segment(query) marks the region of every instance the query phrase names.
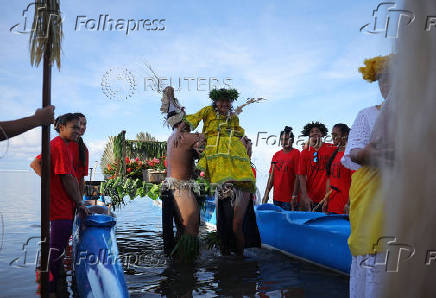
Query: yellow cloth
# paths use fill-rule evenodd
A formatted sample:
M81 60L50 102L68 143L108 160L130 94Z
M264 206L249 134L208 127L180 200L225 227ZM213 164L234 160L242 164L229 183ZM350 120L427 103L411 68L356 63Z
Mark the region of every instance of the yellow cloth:
M206 137L206 147L198 163L197 167L204 171L211 183L235 182L236 186L246 191L253 193L255 192L255 180L250 161L245 148L240 139L244 134L244 129L239 126L239 120L237 116L233 115L228 119L216 112L212 106L206 106L198 112L194 114L188 115L185 118L192 130L196 129L203 119L203 128L202 132Z
M378 240L382 235L383 219L382 221L383 210L383 206L380 194L380 175L377 169L366 167L362 167L352 175L352 181L349 193L350 203L350 213L349 215L351 228L351 232L348 243L352 255L357 256L379 252L382 248L377 245Z

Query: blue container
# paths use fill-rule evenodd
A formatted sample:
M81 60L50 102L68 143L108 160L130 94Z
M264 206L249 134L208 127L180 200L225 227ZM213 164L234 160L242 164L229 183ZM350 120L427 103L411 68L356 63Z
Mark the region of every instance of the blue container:
M119 259L115 233L115 228L116 220L113 216L101 214L93 214L83 218L77 214L75 218L73 228L73 267L75 278L76 287L80 297L129 297L122 267Z
M212 225L212 226L217 224L216 211L215 198L210 196L208 196L205 201L203 206L200 211L200 218L207 224Z

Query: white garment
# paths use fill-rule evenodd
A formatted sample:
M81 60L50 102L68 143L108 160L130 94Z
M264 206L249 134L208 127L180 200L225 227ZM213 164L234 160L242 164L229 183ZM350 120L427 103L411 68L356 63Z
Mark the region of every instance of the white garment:
M376 106L371 106L360 111L357 116L351 128L344 154L343 158L341 159L341 163L347 168L354 170L358 170L361 166L358 164L351 161L350 153L352 149L363 149L369 142L376 120L380 113Z
M352 256L352 260L350 272L350 283L349 281L350 298L373 298L382 297L382 292L381 292L386 271L386 266L380 265L374 265L379 262L379 260L384 257L384 252L379 254L356 256Z

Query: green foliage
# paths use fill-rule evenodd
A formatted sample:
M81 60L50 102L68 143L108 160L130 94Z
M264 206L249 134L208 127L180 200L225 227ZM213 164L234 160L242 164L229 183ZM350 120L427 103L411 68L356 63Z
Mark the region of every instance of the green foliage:
M113 147L113 151L116 162L117 161L121 160L123 156L122 155L123 143L124 141L123 134L122 132L115 137L114 136Z
M131 158L138 158L143 160L147 159L158 158L166 154L167 146L167 142L148 141L128 140L126 142L126 154Z
M185 262L189 263L194 261L199 254L199 251L200 245L198 236L195 236L187 234L183 234L178 241L176 245L171 253L171 256L183 262Z
M237 99L239 95L238 91L235 89L228 89L222 88L220 89L214 89L210 91L209 96L213 101L222 100L224 100L233 101Z
M162 186L156 184L145 182L139 179L133 179L122 177L117 177L117 178L108 180L101 183L100 189L100 193L111 197L114 208L119 207L125 204L124 199L127 195L132 200L138 197L145 197L147 196L154 200L158 199L160 192L160 187Z
M158 140L150 134L147 132L141 132L136 135L136 137L137 141L146 142L157 142Z
M220 248L221 246L221 242L217 232L215 231L211 231L213 232L209 232L205 235L204 240L206 244L208 249L216 248Z

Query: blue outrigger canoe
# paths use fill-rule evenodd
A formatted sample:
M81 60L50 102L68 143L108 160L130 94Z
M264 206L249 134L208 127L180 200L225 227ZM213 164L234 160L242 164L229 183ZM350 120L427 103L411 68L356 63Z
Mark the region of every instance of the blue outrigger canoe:
M287 254L338 272L349 275L351 263L351 254L349 250L347 242L350 232L350 224L347 215L326 215L325 213L317 212L286 211L279 207L269 204L264 204L255 207L257 221L263 244L279 250Z
M276 249L286 254L337 272L348 275L350 271L351 261L351 256L347 242L350 232L350 224L347 215L326 215L325 213L315 212L285 211L280 207L269 204L255 206L256 219L261 237L262 244L264 247ZM216 225L216 210L213 198L207 198L205 206L201 212L201 219L207 224L212 225Z
M116 218L113 213L105 214L98 214L99 211L104 211L105 206L86 206L91 212L96 211L98 213L94 213L84 218L77 214L74 221L73 230L73 266L75 286L80 297L94 298L119 297L123 298L129 296L122 267L119 258L115 232Z

